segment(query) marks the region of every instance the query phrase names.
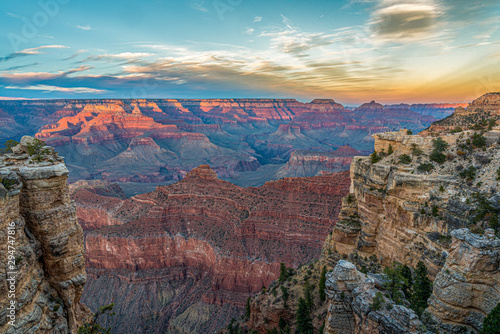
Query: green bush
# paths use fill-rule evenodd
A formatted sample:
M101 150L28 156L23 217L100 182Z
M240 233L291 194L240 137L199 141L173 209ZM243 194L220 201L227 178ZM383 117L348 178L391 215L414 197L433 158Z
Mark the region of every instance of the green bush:
M374 164L381 160L383 158L379 157L379 156L375 150L370 156L371 160L371 163Z
M8 190L12 189L17 183L15 180L11 179L4 179L0 178L0 183Z
M383 294L380 292L376 292L376 294L371 304L370 305L370 309L375 311L380 310L385 303L385 300Z
M498 303L496 307L488 314L483 323L483 328L480 334L500 334L500 303Z
M472 166L471 166L459 173L459 175L463 178L467 180L474 180L476 176L476 168Z
M482 148L486 147L486 139L483 135L478 133L474 133L472 137L472 145L478 148Z
M394 151L393 148L392 144L389 144L388 150L387 154L389 155L393 154Z
M33 157L32 160L39 162L43 160L44 155L48 154L51 152L47 149L43 149L44 146L46 146L45 142L38 139L34 139L33 143L29 143L26 145L28 152L28 154Z
M427 164L422 164L417 167L417 170L420 172L429 172L433 170L434 169L434 165L431 163L425 163Z
M319 284L319 294L321 302L325 302L326 298L326 291L325 293L326 285L326 276L327 270L326 266L323 266L320 277Z
M452 130L451 131L452 135L454 133L458 133L463 132L463 129L460 127L456 127Z
M104 315L112 316L116 314L112 311L115 303L111 303L111 304L99 307L99 310L94 314L93 318L89 321L84 323L78 330L78 334L111 334L111 328L105 328L98 324L98 318Z
M432 283L428 277L427 269L424 263L421 261L417 263L417 268L415 271L415 276L414 283L412 287L410 302L410 308L414 310L420 317L423 312L427 307L428 303L428 300L432 293Z
M13 147L19 144L17 141L13 140L7 140L4 144L5 147L0 149L0 154L11 153L12 153L12 147Z
M399 161L403 164L408 164L412 162L412 158L408 155L404 154L399 157Z

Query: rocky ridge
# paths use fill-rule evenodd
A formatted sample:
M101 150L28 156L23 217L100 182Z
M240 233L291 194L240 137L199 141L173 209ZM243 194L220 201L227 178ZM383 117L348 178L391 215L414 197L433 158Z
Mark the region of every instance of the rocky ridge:
M33 154L27 147L33 143L33 138L25 136L17 146L13 148L14 153L7 153L0 157L0 205L2 250L1 269L1 293L0 304L2 312L0 327L1 333L75 333L89 311L80 301L86 278L82 230L77 221L75 204L70 199L66 183L68 172L62 158L55 153L52 147L42 147L43 153ZM15 300L15 325L11 325L7 316L12 314L6 307ZM8 245L15 247L15 254L7 263ZM15 297L10 300L11 289L10 284L15 284ZM13 245L8 242L9 236L15 239ZM9 281L14 276L16 281Z

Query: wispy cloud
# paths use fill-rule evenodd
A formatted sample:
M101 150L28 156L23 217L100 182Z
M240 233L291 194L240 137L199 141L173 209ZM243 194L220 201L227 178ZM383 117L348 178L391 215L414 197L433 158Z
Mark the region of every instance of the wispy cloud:
M250 27L246 27L246 28L243 33L249 35L253 35L253 34L255 30L256 29L254 29Z
M6 61L9 60L20 57L31 55L37 55L43 53L41 50L46 49L52 49L69 48L69 47L61 45L44 45L46 46L41 46L39 47L26 49L12 53L4 57L0 57L0 62Z
M80 93L93 94L100 94L108 92L105 90L86 87L62 87L46 85L35 85L33 86L6 86L5 89L28 90L37 90L42 91L45 93L58 92L71 93L82 94Z
M208 12L208 10L205 6L205 0L191 0L190 5L191 8L195 10L206 12Z
M255 16L253 20L253 23L260 22L262 21L262 17L258 16Z
M92 30L92 28L88 25L84 26L80 25L76 25L76 29L77 28L81 30L86 30L84 31Z

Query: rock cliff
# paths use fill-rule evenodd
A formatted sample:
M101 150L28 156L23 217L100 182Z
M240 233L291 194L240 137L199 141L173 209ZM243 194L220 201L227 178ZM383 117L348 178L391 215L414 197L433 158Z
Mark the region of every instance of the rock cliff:
M75 333L89 311L80 301L86 278L82 229L77 221L75 204L70 198L66 183L68 172L63 161L51 147L45 147L38 153L28 150L28 145L33 143L33 137L23 137L20 144L14 148L14 153L7 153L0 157L0 177L2 181L0 185L1 249L1 292L0 305L2 314L0 328L1 333ZM6 308L14 302L15 312ZM10 322L13 314L15 314L14 326Z
M484 319L500 301L500 239L495 237L495 230L487 229L484 235L473 234L467 229L458 229L451 232L453 239L449 255L443 268L435 279L433 293L429 301L428 311L432 318L429 325L434 331L455 333L460 331L464 333L477 333L481 330Z
M217 174L206 164L189 172L183 180L171 185L158 187L151 193L138 195L126 200L108 196L101 196L87 187L78 187L72 195L77 204L78 218L86 233L86 261L89 278L82 300L92 308L115 301L117 316L108 323L118 332L133 329L135 333L177 332L196 331L200 332L211 331L222 327L230 318L239 314L247 298L278 277L280 261L293 267L319 256L324 239L336 222L340 206L340 199L346 195L350 183L347 172L308 178L288 178L269 182L258 188L242 188L217 178Z
M329 305L325 329L325 334L351 334L374 333L427 333L427 330L414 311L404 306L396 304L389 299L384 297L384 306L376 309L372 306L376 295L380 290L376 288L376 278L370 275L366 275L358 271L355 265L341 259L332 271L327 274L326 287L327 301Z

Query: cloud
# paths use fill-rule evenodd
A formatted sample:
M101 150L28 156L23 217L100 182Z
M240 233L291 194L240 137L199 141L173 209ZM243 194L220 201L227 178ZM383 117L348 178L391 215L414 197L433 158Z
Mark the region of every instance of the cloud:
M39 50L48 49L69 48L69 47L61 45L44 45L46 46L41 46L39 47L26 49L12 53L4 57L0 57L0 62L6 61L20 57L31 55L35 55L43 53Z
M444 11L441 5L433 0L417 0L413 1L405 0L380 0L378 7L372 15L371 27L375 37L384 40L399 41L421 39L433 34L438 25L438 19L443 15Z
M253 35L253 34L255 30L256 29L254 29L250 27L246 27L245 31L242 33L249 35Z
M255 16L253 20L253 23L260 22L262 21L262 17L258 16Z
M39 90L45 93L58 92L71 93L82 94L80 93L95 94L99 94L106 93L108 90L97 89L85 87L62 87L46 85L35 85L33 86L8 86L4 87L5 89L28 90Z
M210 12L209 11L205 6L205 0L191 0L190 5L191 8L195 10L206 12Z
M330 37L322 33L310 33L302 32L290 27L291 29L284 30L276 32L264 32L259 35L259 37L270 37L271 41L271 46L285 53L293 54L297 56L305 56L304 52L320 46L324 46L332 44Z
M76 29L77 28L81 30L86 30L84 31L92 30L92 28L88 25L84 26L80 25L76 25Z

